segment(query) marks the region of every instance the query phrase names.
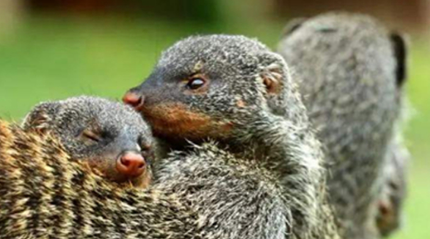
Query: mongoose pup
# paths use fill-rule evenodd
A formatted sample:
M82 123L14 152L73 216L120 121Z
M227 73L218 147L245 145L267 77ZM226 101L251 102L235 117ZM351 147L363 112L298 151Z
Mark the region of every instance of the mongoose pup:
M150 128L138 113L128 106L120 103L97 97L81 96L59 101L41 103L35 107L25 118L22 124L25 130L35 130L43 134L51 134L59 139L69 155L75 159L84 159L88 166L105 177L115 182L129 184L140 187L147 187L151 179L151 168L149 164L154 159L154 141Z
M145 190L133 187L120 187L95 173L83 163L85 159L78 160L71 157L58 139L54 138L49 134L42 135L38 132L31 130L24 130L16 125L12 125L0 120L0 238L4 239L21 238L56 238L60 239L71 238L200 238L197 223L199 218L187 205L180 202L175 195L166 195L162 191L152 190Z
M376 20L365 15L342 13L328 13L309 19L290 23L279 45L278 51L292 68L294 73L294 79L298 84L311 121L317 130L319 138L324 144L330 171L328 180L330 199L336 210L345 231L345 238L378 238L381 230L376 227L375 218L379 218L379 224L383 226L384 216L380 215L381 211L393 211L385 215L400 215L400 204L378 200L384 197L381 193L383 187L389 187L387 177L405 177L405 174L384 176L385 168L395 160L389 158L398 154L397 147L389 147L390 141L397 134L396 130L404 96L404 87L406 79L406 43L400 35L388 31ZM387 221L397 222L387 217ZM404 148L399 141L399 147Z
M305 109L285 63L281 56L271 51L260 42L242 36L210 35L191 37L178 42L164 52L150 76L139 86L128 91L122 99L142 112L146 120L151 124L154 134L176 146L184 145L183 152L200 149L195 156L173 162L162 169L165 173L161 181L170 192L187 191L193 206L207 219L201 222L221 229L226 238L338 238L337 229L326 201L325 188L325 172L321 164L323 160L320 145L310 127ZM177 183L184 180L194 183Z

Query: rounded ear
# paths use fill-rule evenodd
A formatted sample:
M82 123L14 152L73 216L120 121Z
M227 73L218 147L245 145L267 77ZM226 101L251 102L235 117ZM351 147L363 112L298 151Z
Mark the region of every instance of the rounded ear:
M284 36L288 35L292 33L300 27L307 19L305 18L294 18L287 23L282 32L282 36Z
M39 104L35 107L27 114L22 123L22 127L25 129L35 130L39 132L43 133L49 130L54 120L55 116L58 112L60 108L60 104L56 102L47 102Z
M265 72L262 76L263 82L266 88L266 92L270 95L271 94L278 94L280 91L281 86L282 82L282 74L274 69L273 69L270 71Z
M405 35L394 32L389 35L391 41L395 59L397 64L396 69L396 82L398 87L402 87L407 78L407 63L408 55L407 57L408 51L408 44Z
M260 77L262 81L266 88L266 92L270 95L278 95L282 90L282 88L285 83L287 76L288 72L286 64L282 57L278 54L272 52L268 53L267 52L260 57L260 64L262 67L260 73Z

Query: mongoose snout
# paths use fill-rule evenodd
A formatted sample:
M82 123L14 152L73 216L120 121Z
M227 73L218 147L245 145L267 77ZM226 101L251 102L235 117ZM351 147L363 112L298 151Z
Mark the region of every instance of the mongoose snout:
M131 90L127 92L126 93L123 97L123 102L131 106L137 110L141 110L143 106L144 102L144 97L141 95L132 90Z
M116 163L116 168L119 173L122 174L126 177L131 178L138 177L143 174L145 170L146 162L144 158L141 154L134 152L124 152L126 153L121 154Z

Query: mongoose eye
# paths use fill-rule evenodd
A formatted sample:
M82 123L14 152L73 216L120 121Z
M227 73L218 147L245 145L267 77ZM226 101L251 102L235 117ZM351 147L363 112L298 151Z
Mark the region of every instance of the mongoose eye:
M100 142L102 140L101 136L97 133L91 130L87 129L82 132L82 136L85 138L95 142Z
M204 86L206 82L205 81L205 80L199 77L195 77L188 81L187 85L187 89L188 88L192 90L198 89L203 86Z

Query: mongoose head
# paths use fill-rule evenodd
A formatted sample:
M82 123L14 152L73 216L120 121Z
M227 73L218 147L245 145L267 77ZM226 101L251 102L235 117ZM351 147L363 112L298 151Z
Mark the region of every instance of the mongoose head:
M153 128L154 133L158 136L170 139L179 139L184 138L194 141L206 138L219 139L231 137L237 129L251 122L251 118L260 112L272 111L276 113L283 110L282 107L276 107L276 103L282 95L288 76L288 71L282 57L272 52L260 42L241 36L215 35L207 36L193 36L178 42L164 52L149 77L140 85L131 89L125 94L123 101L141 111Z
M130 183L134 186L144 187L149 183L151 176L149 162L153 156L153 147L154 141L150 129L139 114L130 107L117 102L113 102L106 99L84 96L58 101L41 103L34 108L25 118L23 124L24 129L35 130L43 134L49 133L59 138L66 150L73 158L85 160L90 168L111 180L120 183Z

